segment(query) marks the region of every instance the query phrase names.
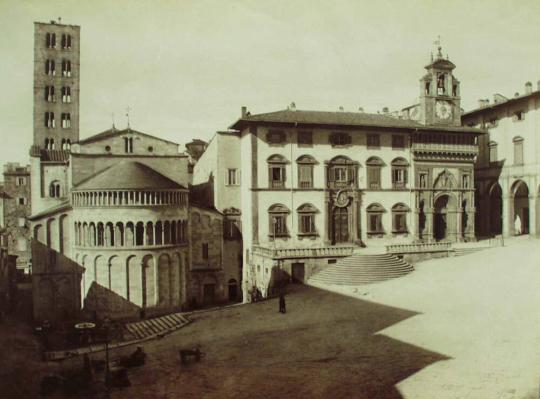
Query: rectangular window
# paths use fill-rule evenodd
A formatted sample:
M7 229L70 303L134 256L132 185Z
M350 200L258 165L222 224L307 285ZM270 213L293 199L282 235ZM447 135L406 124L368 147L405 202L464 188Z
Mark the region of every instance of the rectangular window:
M335 132L330 135L330 144L333 146L337 146L350 145L352 142L352 138L349 134L341 132Z
M404 149L405 147L405 140L404 136L400 135L392 135L392 148L395 149Z
M61 122L62 128L70 128L71 126L71 122L70 113L62 113L61 116Z
M202 246L202 258L203 260L207 260L209 257L209 248L208 243L203 243Z
M238 185L237 172L238 172L237 169L228 169L227 172L227 185Z
M46 60L45 63L45 73L46 75L55 76L55 61L53 60Z
M54 86L46 86L44 96L45 94L45 101L50 102L54 102L55 100L55 91Z
M308 214L304 215L300 215L300 232L304 234L311 234L315 233L315 225L314 220L315 216L312 214Z
M26 198L24 197L18 197L18 204L21 205L26 205Z
M61 40L61 45L62 49L70 49L71 47L71 36L69 35L63 34Z
M23 177L18 177L16 181L16 185L18 186L22 186L26 185L26 179Z
M273 188L284 188L285 186L285 168L282 166L272 166L269 168L270 174L270 187Z
M46 112L44 116L44 126L48 128L53 128L55 127L55 123L54 114L53 112Z
M380 168L378 167L367 167L368 187L368 188L373 189L379 189L381 185L380 182Z
M276 236L282 236L287 235L286 220L286 216L284 215L275 215L271 216L271 229L272 233Z
M523 152L523 140L514 140L514 165L523 165L524 161Z
M342 182L340 183L348 182L348 168L346 167L335 167L334 170L334 177L336 182Z
M370 214L369 215L369 232L372 233L379 233L383 232L382 223L382 215L379 213L372 213Z
M71 103L71 89L68 85L67 87L62 87L62 102L65 103Z
M520 121L524 120L525 113L522 111L516 111L513 116L513 121Z
M266 136L268 144L281 144L285 142L285 134L283 131L279 130L269 130Z
M397 213L399 214L394 214L394 232L397 233L405 233L407 232L406 219L406 215L401 213Z
M312 188L313 186L313 166L310 164L300 164L298 165L299 177L299 187L302 188Z
M298 132L298 144L301 145L311 145L313 144L312 137L312 132L302 131L303 132Z
M380 136L377 134L368 134L367 137L367 147L370 148L380 148Z
M70 77L71 75L71 62L68 60L63 60L62 63L62 76L66 77Z

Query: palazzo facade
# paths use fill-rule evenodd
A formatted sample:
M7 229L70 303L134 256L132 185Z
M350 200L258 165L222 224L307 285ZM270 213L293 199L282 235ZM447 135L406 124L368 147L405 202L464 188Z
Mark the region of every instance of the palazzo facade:
M475 172L475 183L477 190L477 206L479 210L477 221L477 230L479 235L487 237L500 235L509 236L528 234L536 237L540 232L540 203L539 199L540 181L540 81L534 89L532 82L526 82L523 94L515 93L514 97L508 98L496 93L492 102L486 99L480 100L478 108L464 114L462 118L465 125L486 128L490 133L482 137L478 144L480 150Z
M397 243L475 240L475 222L474 164L478 151L478 138L485 130L461 126L460 92L459 83L453 74L454 65L440 54L426 67L427 74L420 80L420 102L397 113L368 114L363 112L328 112L297 110L294 104L282 111L252 115L243 107L240 119L227 131L217 133L196 165L194 171L194 183L213 182L216 207L222 211L230 207L239 208L244 255L244 294L256 288L266 295L271 288L278 269L284 269L295 278L302 280L342 256L346 256L365 247L374 247Z

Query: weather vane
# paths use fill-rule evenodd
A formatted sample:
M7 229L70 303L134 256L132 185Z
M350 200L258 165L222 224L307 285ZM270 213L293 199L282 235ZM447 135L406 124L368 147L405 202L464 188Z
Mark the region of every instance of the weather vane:
M130 127L130 117L129 113L131 109L128 105L128 107L126 109L127 124L128 130Z

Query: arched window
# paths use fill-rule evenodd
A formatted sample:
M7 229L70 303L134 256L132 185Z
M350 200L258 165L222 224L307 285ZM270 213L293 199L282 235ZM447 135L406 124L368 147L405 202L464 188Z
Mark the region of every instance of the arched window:
M327 171L327 184L329 188L343 188L352 186L356 186L356 167L358 164L345 156L337 156L328 162Z
M381 169L385 164L380 158L376 157L371 157L366 161L367 179L367 189L381 189Z
M409 163L403 158L399 157L394 159L391 164L392 169L391 174L392 172L392 189L401 189L405 188L408 181L408 169Z
M97 246L104 246L104 227L103 223L99 222L97 225Z
M163 226L161 221L159 221L155 223L155 245L163 245Z
M146 245L154 245L154 229L153 224L152 222L148 222L146 225Z
M49 196L52 198L60 198L62 193L61 192L61 186L59 181L57 180L55 180L51 182L49 188Z
M380 204L376 203L370 205L366 208L367 216L367 232L368 236L380 235L384 234L384 230L382 221L382 217L385 210Z
M408 233L407 222L407 214L410 210L408 206L402 203L396 203L392 208L392 232L395 234L404 234Z
M138 222L136 225L135 238L135 242L136 246L140 246L144 245L144 226L143 222Z
M299 235L315 235L317 234L315 222L315 216L318 211L312 204L306 203L297 208L298 220L299 231Z
M269 182L269 188L284 188L286 180L286 168L287 160L283 156L275 154L277 155L273 155L267 159L268 164Z
M523 165L524 161L524 155L523 153L524 149L523 144L524 140L521 136L517 136L513 138L514 150L514 165Z
M271 238L280 237L288 237L287 220L287 216L290 212L288 208L281 204L276 204L271 206L268 210L269 218L269 235Z
M297 159L298 175L298 188L313 188L313 170L316 163L315 159L309 155L303 155Z

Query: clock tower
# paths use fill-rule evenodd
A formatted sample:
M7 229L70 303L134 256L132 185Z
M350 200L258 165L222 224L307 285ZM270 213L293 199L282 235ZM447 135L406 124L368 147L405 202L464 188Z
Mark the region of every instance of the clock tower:
M426 125L436 125L461 126L460 90L459 81L452 75L455 65L447 59L444 59L441 52L441 47L438 47L438 51L436 59L432 59L431 63L425 67L427 73L424 77L420 79L420 97L419 122Z

